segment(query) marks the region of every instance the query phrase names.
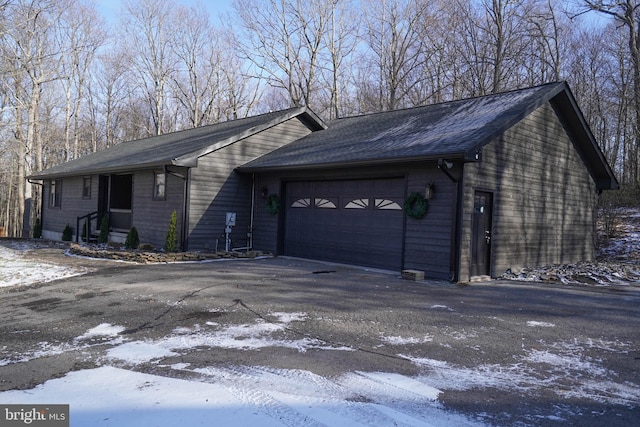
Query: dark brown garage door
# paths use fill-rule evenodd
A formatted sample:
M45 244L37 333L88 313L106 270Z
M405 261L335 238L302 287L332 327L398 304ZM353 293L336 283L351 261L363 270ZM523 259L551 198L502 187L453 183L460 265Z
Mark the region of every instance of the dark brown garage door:
M286 189L285 255L333 261L389 269L400 270L402 265L403 217L402 207L405 183L404 178L391 179L330 181L288 182Z

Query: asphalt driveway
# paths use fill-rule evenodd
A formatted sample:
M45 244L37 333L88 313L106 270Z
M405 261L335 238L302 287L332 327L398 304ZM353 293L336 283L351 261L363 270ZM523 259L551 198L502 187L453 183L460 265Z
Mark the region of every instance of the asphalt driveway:
M306 370L328 378L355 371L392 372L425 378L443 392L439 399L445 407L495 425L635 425L640 418L640 287L585 288L531 283L493 282L469 285L455 285L444 282L411 282L391 273L285 258L264 259L184 264L142 265L110 263L92 264L95 272L38 286L0 289L0 391L29 388L76 370L100 366L108 350L125 341L148 341L207 325L218 330L271 321L285 313L297 319L273 334L288 342L313 342L308 347L227 345L185 346L160 362L136 364L136 370L176 376L178 371L164 367L182 363L192 367L242 365ZM74 345L83 334L101 324L122 325L118 341L104 341L81 347ZM235 338L239 343L252 337Z

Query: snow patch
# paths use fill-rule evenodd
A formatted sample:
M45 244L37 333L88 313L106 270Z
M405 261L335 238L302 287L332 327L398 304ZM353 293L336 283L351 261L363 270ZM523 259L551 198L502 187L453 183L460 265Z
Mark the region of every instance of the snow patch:
M556 325L552 323L540 321L527 321L527 326L532 327L555 327Z
M420 338L412 337L390 336L382 336L381 340L387 344L394 345L400 345L417 344L429 342L433 341L433 337L429 335L425 335L424 337Z
M111 324L107 323L103 323L89 330L84 334L80 336L76 337L74 341L79 341L88 340L96 338L109 338L116 337L127 328L120 326L115 326Z
M44 283L56 280L85 274L89 270L82 268L78 268L64 267L51 264L35 262L30 260L25 260L23 255L20 251L0 246L0 287L27 286L39 283Z
M122 344L109 350L107 353L107 358L123 361L132 364L138 364L148 362L166 357L178 355L179 354L168 350L161 345L147 342L136 341L133 342Z

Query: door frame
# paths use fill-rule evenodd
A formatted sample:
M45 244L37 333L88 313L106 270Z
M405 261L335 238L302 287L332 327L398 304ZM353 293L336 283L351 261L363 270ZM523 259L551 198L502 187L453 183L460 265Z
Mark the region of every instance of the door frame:
M470 277L479 276L491 276L491 268L493 237L494 191L482 189L475 189L473 193L473 205L471 226L470 271ZM478 195L487 197L486 204L480 206L483 212L478 212L477 199ZM477 253L479 248L482 253ZM477 221L482 221L481 225Z

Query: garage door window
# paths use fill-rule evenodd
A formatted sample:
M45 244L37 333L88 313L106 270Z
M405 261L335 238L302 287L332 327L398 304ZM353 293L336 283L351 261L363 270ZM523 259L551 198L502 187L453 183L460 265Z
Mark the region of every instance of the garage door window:
M311 206L311 199L305 198L301 199L297 199L291 204L291 208L307 208Z
M392 200L384 199L375 199L375 205L376 209L387 210L402 210L402 208L399 204Z
M367 209L369 205L369 199L354 199L349 202L345 205L345 209Z
M319 208L321 208L336 209L337 208L336 204L332 201L327 199L321 198L316 198L315 201L315 206Z

